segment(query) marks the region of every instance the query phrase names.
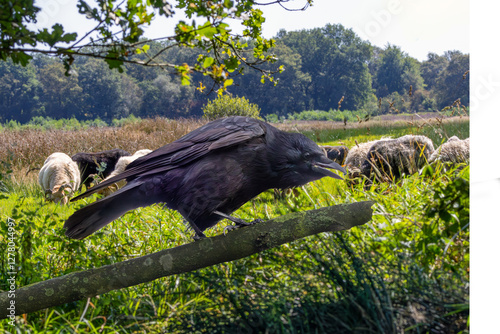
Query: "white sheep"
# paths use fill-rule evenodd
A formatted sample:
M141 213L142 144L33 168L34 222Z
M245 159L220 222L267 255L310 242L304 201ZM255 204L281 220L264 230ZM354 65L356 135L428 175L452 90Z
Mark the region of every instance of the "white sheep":
M462 140L455 136L449 138L447 142L443 143L430 157L428 162L432 164L440 161L445 164L450 165L469 162L470 148L470 142L469 138Z
M78 188L81 182L80 173L77 163L72 160L69 156L64 153L57 152L52 154L45 160L44 164L40 170L38 177L38 181L45 193L45 198L47 199L63 205L68 203L68 199Z
M129 156L123 156L119 158L116 164L115 168L111 174L103 180L103 181L115 176L125 171L126 167L133 161L145 155L149 154L153 150L145 149L141 149L143 150L136 151L133 155ZM115 191L121 188L126 184L126 180L121 180L105 188L98 192L99 193L105 196L109 195Z

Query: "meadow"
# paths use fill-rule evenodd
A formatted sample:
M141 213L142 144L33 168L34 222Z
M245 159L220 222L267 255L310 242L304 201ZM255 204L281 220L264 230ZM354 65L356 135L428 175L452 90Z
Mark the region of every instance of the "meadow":
M265 192L236 211L234 215L247 220L272 218L292 212L366 200L375 201L373 220L367 224L344 232L319 234L239 260L157 280L72 303L17 317L15 328L3 320L0 324L0 333L253 333L468 333L469 297L469 166L463 166L446 171L438 166L394 183L375 183L368 189L363 185L326 178L302 187L292 195L278 198L272 191ZM0 254L6 254L7 223L14 220L18 238L16 258L18 267L16 285L21 286L73 272L115 263L193 241L192 235L177 212L165 209L159 205L133 210L81 242L64 237L63 223L75 210L95 200L97 195L63 207L46 201L36 182L37 173L33 168L40 167L47 156L58 150L71 155L77 152L122 148L132 153L143 148L155 149L178 138L203 124L200 120L172 120L156 119L133 119L113 127L0 129ZM454 134L462 139L469 137L469 118L465 117L429 118L410 117L399 120L370 120L351 123L311 121L295 121L276 124L281 130L302 132L320 144L353 146L364 141L408 134L421 134L432 138L435 148ZM7 290L6 273L7 260L5 256L0 261L0 289ZM223 222L207 232L208 236L220 234L227 223Z

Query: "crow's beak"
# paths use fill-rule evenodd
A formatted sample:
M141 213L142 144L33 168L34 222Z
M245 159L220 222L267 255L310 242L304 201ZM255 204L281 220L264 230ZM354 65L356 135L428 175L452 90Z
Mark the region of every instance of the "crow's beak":
M326 176L329 176L334 178L343 180L343 178L335 173L334 173L328 169L334 169L342 172L346 175L346 170L337 163L326 158L321 160L323 161L316 161L313 163L312 170L313 170Z

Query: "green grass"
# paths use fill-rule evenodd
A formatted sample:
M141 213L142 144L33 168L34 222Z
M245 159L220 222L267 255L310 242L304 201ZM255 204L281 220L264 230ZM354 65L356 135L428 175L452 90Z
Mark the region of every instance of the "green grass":
M360 143L369 141L383 137L389 137L396 138L407 134L422 135L426 136L432 140L436 148L450 137L454 135L458 136L461 140L469 137L469 119L463 119L458 119L452 122L439 123L439 121L432 120L422 126L420 122L399 121L395 122L369 122L361 123L356 127L351 127L325 130L305 131L304 133L317 142L329 145L338 145L342 143L350 147L354 146L356 141Z
M103 332L140 333L228 333L251 332L288 333L384 333L468 332L469 218L468 199L469 167L446 172L439 170L409 177L396 184L375 184L368 190L361 184L353 186L345 182L328 178L306 185L297 194L278 199L271 191L264 193L235 212L236 216L249 220L274 217L297 211L365 200L375 200L373 220L364 226L337 233L325 233L288 244L236 261L162 279L31 314L18 318L15 330L5 322L0 324L0 332L43 333ZM93 201L95 197L63 207L44 201L42 195L33 184L8 185L0 200L0 222L2 231L6 231L7 218L14 219L19 236L17 257L20 267L16 282L20 286L72 272L114 263L190 242L192 235L177 212L154 206L139 209L125 215L83 241L70 240L64 237L63 222L74 210ZM339 140L351 145L384 136L395 136L413 131L395 126L384 129L373 129L367 134L366 129L313 132L307 135L324 143L337 144ZM468 124L439 130L468 138ZM225 226L225 221L207 232L208 236L220 234ZM6 281L3 276L0 280L0 289L6 289ZM0 271L4 276L6 263L2 258ZM5 254L5 242L0 241L1 254ZM439 133L432 129L433 138L439 138Z

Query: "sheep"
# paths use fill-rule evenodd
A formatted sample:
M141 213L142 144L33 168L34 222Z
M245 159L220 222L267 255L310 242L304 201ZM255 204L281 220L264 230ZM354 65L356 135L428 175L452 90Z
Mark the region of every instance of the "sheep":
M379 140L376 140L368 142L357 144L349 150L345 160L345 165L348 171L348 178L351 179L360 176L361 171L361 167L363 163L366 159L367 154L370 149L375 143L379 142Z
M436 149L429 159L429 164L434 164L440 161L446 165L449 166L455 165L461 163L469 163L470 147L470 142L469 138L462 140L455 136L450 138L444 143Z
M153 150L145 149L141 149L143 150L136 151L133 155L129 156L124 156L119 159L116 163L115 169L103 180L106 180L123 172L130 163L138 158L148 154ZM98 192L106 197L115 191L121 188L126 184L126 180L122 180L109 186Z
M453 136L449 138L447 142L453 141L457 141L460 140L457 136Z
M343 165L346 160L347 155L349 151L347 147L345 146L322 146L323 150L324 149L326 154L329 159L336 162L341 165Z
M38 177L38 181L45 193L45 198L47 199L63 205L67 204L69 196L78 189L81 180L79 168L76 163L65 153L57 152L52 154L45 160L44 164L40 170Z
M130 153L121 149L113 149L105 151L93 153L86 153L82 152L74 154L71 159L77 163L81 174L82 184L88 187L94 180L93 174L100 174L104 178L108 176L113 171L118 160L124 156L130 156ZM98 172L98 168L104 168L104 170Z
M414 135L407 135L393 140L380 141L372 145L367 154L366 158L361 167L361 173L370 179L377 178L380 180L394 180L406 175L410 175L418 172L428 161L434 150L433 142L428 138L424 136Z

